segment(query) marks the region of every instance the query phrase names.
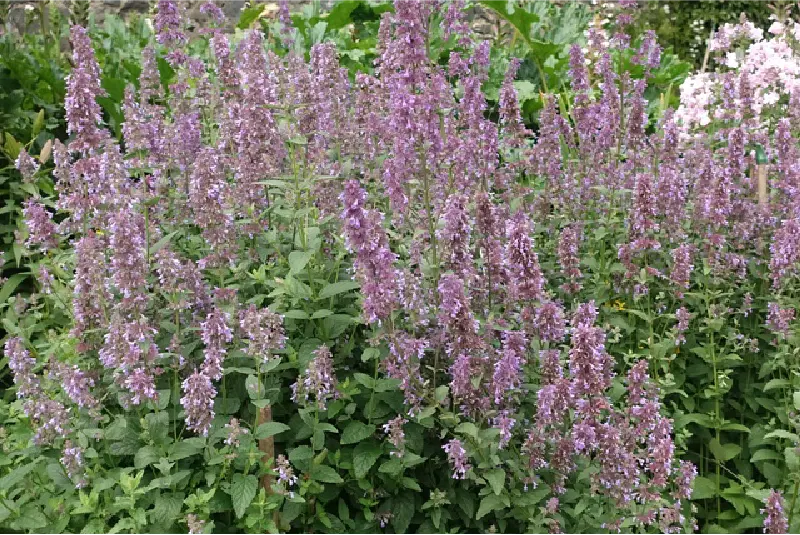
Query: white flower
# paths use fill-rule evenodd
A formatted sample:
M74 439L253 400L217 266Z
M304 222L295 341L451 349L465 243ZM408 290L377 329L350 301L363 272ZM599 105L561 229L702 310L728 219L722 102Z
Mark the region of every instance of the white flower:
M763 101L764 105L770 106L777 103L780 97L780 95L776 92L770 92L763 95Z
M735 52L728 52L726 55L725 64L728 68L735 69L739 67L739 62L737 56Z
M768 32L774 35L780 35L784 33L785 29L785 27L783 23L777 21L772 23L768 30Z

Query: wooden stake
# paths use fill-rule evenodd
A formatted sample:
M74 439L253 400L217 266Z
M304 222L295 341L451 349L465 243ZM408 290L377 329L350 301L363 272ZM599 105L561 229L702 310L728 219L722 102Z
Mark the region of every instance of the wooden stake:
M262 461L267 465L274 466L275 451L274 446L274 437L270 437L258 440L258 445L259 449L262 453ZM259 410L258 421L258 425L272 421L271 406L267 405ZM272 493L273 474L270 472L263 475L261 479L261 487L265 490L268 495Z
M758 189L758 193L759 205L763 206L767 206L769 200L768 196L767 181L767 164L757 164Z

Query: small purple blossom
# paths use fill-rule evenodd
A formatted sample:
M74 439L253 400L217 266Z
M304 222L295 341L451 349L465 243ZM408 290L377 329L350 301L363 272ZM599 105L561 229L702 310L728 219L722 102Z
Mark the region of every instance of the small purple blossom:
M785 336L789 335L790 325L795 317L795 308L782 308L778 303L772 302L768 304L768 312L766 324L769 329L778 334Z
M40 202L31 199L27 200L23 209L23 215L29 234L26 244L27 248L38 244L44 252L57 246L56 227L52 219L52 214Z
M456 439L452 439L442 447L446 454L453 470L453 479L465 479L467 471L471 469L471 465L469 464L466 450L463 447L460 440Z
M286 340L283 324L283 317L266 309L257 309L254 304L239 312L239 326L248 344L246 351L249 355L265 363L274 356L274 351L284 348Z
M180 400L186 414L186 420L187 428L207 437L214 415L214 403L217 393L209 377L196 370L181 383L184 395Z
M401 416L398 416L387 423L383 425L383 429L394 449L391 453L392 456L402 457L405 452L405 435L403 427L409 421Z
M334 366L332 354L327 346L323 345L313 352L314 357L310 362L305 372L292 386L292 400L299 404L302 400L306 402L313 396L319 409L325 410L328 400L335 399L338 395L336 390L337 382L334 371Z
M788 533L789 526L785 510L783 497L780 491L771 490L765 502L765 508L760 511L764 516L764 523L763 532L766 534L781 534Z
M239 420L235 418L231 418L228 424L225 425L225 429L227 433L224 443L234 448L238 448L240 444L240 435L249 434L249 430L241 427Z

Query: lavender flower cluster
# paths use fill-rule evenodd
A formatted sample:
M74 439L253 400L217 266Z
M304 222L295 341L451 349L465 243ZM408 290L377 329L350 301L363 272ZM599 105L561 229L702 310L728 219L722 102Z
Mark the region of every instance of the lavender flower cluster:
M215 26L204 33L214 57L208 64L193 54L188 22L178 2L160 0L155 25L158 45L144 49L139 89L126 91L122 144L102 126L100 70L85 29L75 26L71 34L74 68L67 85L66 113L71 142L53 146L58 209L67 216L57 224L45 204L33 199L26 204L27 247L45 252L60 245L74 250L71 305L78 363L39 363L21 338L9 338L5 347L19 396L41 444L61 441L68 476L84 485L83 456L72 437L73 414L95 418L104 404L145 407L158 403L163 388L176 378L187 430L205 436L225 424L226 442L233 450L248 431L240 419L217 420L215 406L234 350L266 366L290 343L282 316L241 296L240 263L257 260L264 235L286 231L270 219L277 194L317 216L332 238L340 233L360 289L363 322L386 351L380 370L400 384L406 407L382 427L394 457L406 456L406 425L425 410L453 406L454 418L495 430L498 450L522 453L528 486L546 483L553 492L544 510L554 518L580 465L592 463L591 491L607 499L617 515L609 529L626 520L672 533L690 524L680 506L689 497L697 468L678 458L671 419L665 417L658 387L659 363L640 360L625 368L612 352L600 305L584 294L595 269L581 254L590 234L618 216L624 227L612 251L619 265L606 289L650 304L651 288L664 283L675 307L659 311L676 320L670 344L685 345L693 315L688 304L697 265L730 284L745 278L751 265L768 265L775 295L765 324L784 338L796 329L794 309L783 302L785 288L797 275L800 178L788 124L771 133L736 123L751 118L752 92L746 76L726 86L722 97L739 106L742 115L717 131L724 149L686 133L686 114L665 112L654 130L649 129L645 89L661 55L652 32L635 44L623 33L606 40L591 32L587 50L575 45L568 51L574 102L566 116L553 96L544 96L536 138L524 126L513 82L521 63L511 60L500 91L500 123L489 121L484 86L489 74L490 48L470 35L457 2L446 7L443 31L458 41L446 64L431 63L427 47L438 2L399 1L381 21L374 74L359 73L352 83L330 43L316 44L308 54L266 52L262 32L249 30L236 45ZM350 364L335 345L319 345L290 388L292 401L324 412L340 395L338 378ZM441 450L457 480L473 479L480 463L472 443L443 432ZM766 211L753 180L755 143L780 159ZM307 193L273 185L296 172L298 163L315 178ZM286 456L276 458L278 482L285 494L299 482ZM766 506L769 530L783 530L781 496L771 496ZM162 54L176 74L169 88L161 88L156 55ZM629 54L643 78L615 70L618 55ZM281 40L289 45L296 36L283 6ZM529 186L516 179L522 173L540 178L543 186ZM203 529L203 521L190 514L186 523L194 533ZM182 235L194 249L169 238Z

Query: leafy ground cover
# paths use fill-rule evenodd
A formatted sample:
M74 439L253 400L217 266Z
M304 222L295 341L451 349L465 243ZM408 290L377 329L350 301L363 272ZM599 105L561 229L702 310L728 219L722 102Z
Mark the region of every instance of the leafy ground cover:
M19 60L47 70L49 100L40 102L40 85L11 88L21 110L3 145L21 214L8 258L17 268L0 289L7 388L0 403L0 528L21 532L376 532L786 532L797 528L799 379L796 269L800 260L800 169L796 144L800 24L777 18L766 31L748 22L721 26L710 43L713 69L698 73L660 48L655 33L637 31L635 4L620 2L613 24L594 25L575 8L482 1L510 30L492 42L475 37L463 2L426 3L398 0L392 6L343 1L326 14L312 8L293 16L284 3L275 21L247 9L232 34L214 3L192 21L178 2L160 1L152 25L128 31L111 20L102 33L76 24L68 30L71 56L48 63L33 52ZM571 17L585 22L559 36L553 21Z

